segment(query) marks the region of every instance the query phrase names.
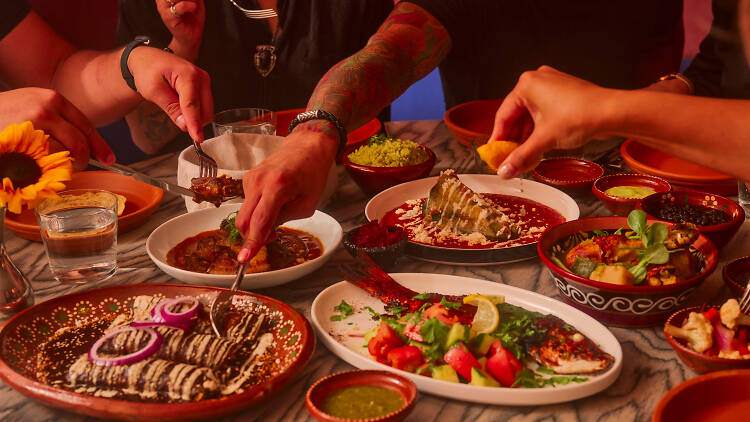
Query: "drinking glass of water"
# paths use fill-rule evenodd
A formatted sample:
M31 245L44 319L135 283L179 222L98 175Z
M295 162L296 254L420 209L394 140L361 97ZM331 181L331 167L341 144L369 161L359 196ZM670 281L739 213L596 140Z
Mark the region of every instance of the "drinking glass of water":
M215 114L214 118L213 127L215 136L219 136L227 132L240 133L249 133L271 135L276 135L277 116L273 111L260 108L238 108L224 111Z
M37 218L52 274L59 282L80 284L104 280L115 274L116 266L118 198L115 194L106 191L81 189L59 192L59 198L48 198L38 205L35 210Z

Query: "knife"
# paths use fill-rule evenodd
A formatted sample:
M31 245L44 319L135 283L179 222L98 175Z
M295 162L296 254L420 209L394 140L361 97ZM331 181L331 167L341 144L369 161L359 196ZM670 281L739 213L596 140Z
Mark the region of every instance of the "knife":
M120 174L126 176L130 176L139 181L161 188L166 192L178 195L182 195L190 197L194 197L194 192L181 186L148 176L133 169L116 163L111 166L90 158L89 165Z

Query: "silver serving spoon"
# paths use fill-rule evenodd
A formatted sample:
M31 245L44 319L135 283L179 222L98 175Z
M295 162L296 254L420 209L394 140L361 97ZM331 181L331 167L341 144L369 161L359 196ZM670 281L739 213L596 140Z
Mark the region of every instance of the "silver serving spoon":
M215 297L210 306L210 319L213 331L219 337L223 337L225 324L225 317L232 305L234 296L244 278L249 261L249 260L240 265L233 284L230 290L224 290Z

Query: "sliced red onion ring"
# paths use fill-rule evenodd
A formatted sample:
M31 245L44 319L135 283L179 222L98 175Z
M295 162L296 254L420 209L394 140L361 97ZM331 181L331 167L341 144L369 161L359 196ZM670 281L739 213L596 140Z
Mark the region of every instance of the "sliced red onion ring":
M161 346L163 338L153 328L143 327L132 327L124 327L111 331L96 341L91 348L88 353L89 360L96 365L105 366L114 366L125 365L145 359L151 356L157 352ZM143 348L135 352L125 355L113 357L102 357L98 355L98 350L104 342L123 332L141 330L145 331L150 335L150 339Z
M151 314L153 322L158 324L177 328L188 331L195 325L200 303L195 297L182 297L180 298L175 298L163 301L159 303L152 309ZM193 304L186 311L178 313L172 312L171 309L175 306L187 302ZM133 326L147 326L140 323L144 321L139 321L137 325L130 324Z
M195 297L179 297L181 298L176 298L166 301L161 308L161 313L164 319L168 322L171 322L168 320L177 318L184 319L192 318L197 315L200 303ZM192 302L192 306L184 312L176 313L171 312L171 308L179 304L186 303L188 302Z
M179 329L184 331L188 331L192 328L191 324L179 324L175 323L173 324L169 324L164 322L146 321L135 321L131 323L130 322L129 326L134 327L169 327Z

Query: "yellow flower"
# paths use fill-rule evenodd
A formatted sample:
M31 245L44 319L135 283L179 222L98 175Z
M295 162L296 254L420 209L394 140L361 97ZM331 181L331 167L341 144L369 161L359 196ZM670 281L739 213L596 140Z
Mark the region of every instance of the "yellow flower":
M48 136L41 130L35 130L32 123L28 121L21 124L13 124L5 128L0 134L0 177L2 184L0 191L0 207L5 207L12 212L20 213L24 204L31 209L44 199L51 197L57 197L57 192L66 188L64 182L71 180L72 168L71 158L68 151L64 151L50 154L49 149Z

